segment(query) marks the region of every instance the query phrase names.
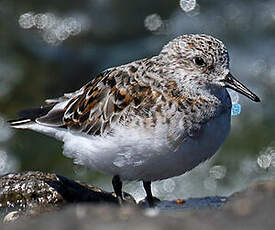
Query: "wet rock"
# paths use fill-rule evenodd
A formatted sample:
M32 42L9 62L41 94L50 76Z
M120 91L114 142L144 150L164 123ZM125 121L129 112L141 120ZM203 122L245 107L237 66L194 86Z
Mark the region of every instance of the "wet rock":
M5 216L5 222L10 224L5 226L5 230L17 230L38 229L42 230L55 229L61 230L74 229L85 230L92 229L156 229L160 230L169 228L178 229L221 229L225 230L230 229L273 229L275 224L274 214L275 198L275 181L264 181L253 184L243 191L236 193L229 197L215 197L191 198L186 200L164 201L157 202L157 209L143 209L136 205L127 206L109 205L118 203L113 194L105 192L92 186L70 180L64 177L58 176L54 174L48 174L37 172L30 172L23 174L10 174L5 176L0 179L1 192L0 194L1 204L4 204L3 197L10 198L10 203L5 205L7 207L16 202L16 197L12 192L8 193L3 193L3 189L7 191L13 191L12 186L20 184L21 194L26 200L21 202L26 205L21 207L22 210L12 210ZM42 209L49 206L54 208L45 213L34 218L18 218L27 214L27 208L33 203L42 208ZM23 192L22 186L30 181L35 182L37 191L29 192L25 188ZM38 197L31 197L31 193L38 194ZM44 194L51 194L51 200ZM43 182L45 182L43 186L38 185ZM46 200L51 201L50 204Z
M212 197L192 198L187 199L185 200L179 199L171 201L165 200L161 200L163 201L156 202L155 207L161 210L180 211L191 209L203 209L218 208L223 206L228 200L228 198L223 196L212 196ZM144 199L137 204L141 207L144 208L149 208L148 204Z
M0 211L1 219L5 219L6 223L18 218L18 216L34 216L42 213L60 209L65 205L71 203L89 202L94 203L100 203L105 202L109 204L119 204L114 194L106 192L96 187L83 183L74 181L62 176L57 175L55 174L39 172L16 173L12 173L5 175L0 178ZM129 195L125 193L126 200L130 202L135 203L134 199Z
M23 211L13 211L9 213L4 217L3 223L10 223L15 222L18 218L19 220L20 216L25 215L21 212Z
M232 229L236 230L247 229L251 230L266 229L273 229L275 224L274 214L275 196L275 181L268 181L255 184L243 191L235 194L231 196L226 204L217 209L210 208L204 209L192 209L194 208L173 211L175 209L141 209L134 206L126 206L122 207L107 205L98 205L80 204L70 205L58 212L48 214L26 221L22 221L5 226L5 230L17 230L38 229L43 230L54 229L62 230L77 229L81 230L96 229L110 229L114 230L127 229L131 230L150 229L159 229L157 230L172 229L178 230L187 229L203 229L207 230L216 229L230 230Z
M23 216L36 216L42 213L61 209L64 205L74 203L88 202L96 204L104 202L110 204L118 204L117 199L113 193L106 192L98 188L81 182L77 182L56 174L47 173L37 172L15 173L8 174L0 178L0 210L1 218L6 220L4 222L11 222ZM189 209L216 208L222 206L227 201L227 197L206 197L202 198L191 198L187 200L165 201L156 202L156 208L163 210L182 210ZM130 195L125 193L126 204L136 204L135 200ZM138 207L145 208L149 207L147 202L144 200L138 203Z

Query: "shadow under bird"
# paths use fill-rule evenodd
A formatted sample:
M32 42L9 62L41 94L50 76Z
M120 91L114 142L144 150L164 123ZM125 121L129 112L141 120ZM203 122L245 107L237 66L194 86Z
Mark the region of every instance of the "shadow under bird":
M214 155L226 138L230 130L231 114L231 100L226 88L230 88L244 95L254 101L259 102L259 98L229 73L229 58L227 50L223 43L211 36L203 34L182 35L165 45L158 55L108 69L104 71L77 91L65 94L60 98L46 100L47 106L18 112L21 119L10 121L12 127L22 129L29 129L49 135L64 142L64 155L74 159L75 164L85 165L93 170L105 173L113 176L112 185L119 200L123 202L122 180L142 180L149 205L153 206L158 199L151 194L151 182L183 174Z

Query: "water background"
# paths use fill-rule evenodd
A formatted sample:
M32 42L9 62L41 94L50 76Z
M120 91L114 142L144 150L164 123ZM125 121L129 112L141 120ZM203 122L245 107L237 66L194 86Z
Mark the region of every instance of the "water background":
M107 68L157 54L163 45L177 36L188 33L205 33L215 36L224 42L229 50L231 61L231 72L261 97L262 103L254 103L241 95L232 95L237 104L241 104L241 114L237 111L232 118L232 128L230 136L214 158L186 175L154 183L153 191L156 195L166 199L211 195L227 195L244 187L253 181L260 179L271 178L275 176L274 98L275 94L275 2L271 0L258 1L254 0L197 0L180 1L176 0L85 0L78 2L70 0L56 1L28 0L24 1L2 0L0 6L0 174L15 171L37 170L56 173L102 186L107 190L111 190L110 182L111 178L73 164L71 159L65 158L62 154L62 144L53 139L30 131L11 131L4 120L16 118L16 111L26 108L39 106L45 99L60 96L65 92L70 92L79 88L103 70ZM124 187L140 199L144 194L139 183L129 183Z

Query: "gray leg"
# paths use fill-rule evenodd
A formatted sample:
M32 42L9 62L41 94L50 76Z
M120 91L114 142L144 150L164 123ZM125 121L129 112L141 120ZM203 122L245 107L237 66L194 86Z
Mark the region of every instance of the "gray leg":
M146 199L148 202L150 207L154 207L154 202L159 199L153 197L152 195L151 188L151 181L143 181L143 186L145 190L146 194Z
M113 175L112 182L113 188L116 195L118 199L120 204L121 204L123 200L122 193L122 181L120 179L119 175L115 175L114 177Z

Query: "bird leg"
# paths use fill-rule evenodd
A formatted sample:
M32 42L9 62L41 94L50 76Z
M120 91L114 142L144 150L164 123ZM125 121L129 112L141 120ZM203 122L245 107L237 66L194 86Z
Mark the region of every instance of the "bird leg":
M146 194L146 200L148 201L149 207L153 207L155 206L155 202L161 201L157 198L152 196L151 187L151 181L143 181L143 186L145 190Z
M118 200L119 204L121 205L123 201L122 188L122 181L120 179L119 175L115 175L114 177L113 175L112 182L113 188Z

